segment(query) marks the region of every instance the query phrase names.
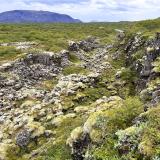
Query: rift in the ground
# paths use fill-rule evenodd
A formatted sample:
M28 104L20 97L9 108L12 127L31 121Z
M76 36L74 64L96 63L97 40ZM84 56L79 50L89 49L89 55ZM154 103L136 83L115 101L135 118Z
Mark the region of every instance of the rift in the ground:
M0 160L160 160L160 51L160 19L147 21L137 22L105 23L73 24L1 24L0 27Z

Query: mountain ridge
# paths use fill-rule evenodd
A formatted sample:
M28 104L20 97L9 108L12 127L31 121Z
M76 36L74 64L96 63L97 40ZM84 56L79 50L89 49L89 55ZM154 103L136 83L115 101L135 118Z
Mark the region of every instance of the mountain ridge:
M8 11L0 13L0 23L80 23L81 21L77 19L75 19L68 15L64 14L57 13L53 12L45 11L27 10L11 10L13 11Z

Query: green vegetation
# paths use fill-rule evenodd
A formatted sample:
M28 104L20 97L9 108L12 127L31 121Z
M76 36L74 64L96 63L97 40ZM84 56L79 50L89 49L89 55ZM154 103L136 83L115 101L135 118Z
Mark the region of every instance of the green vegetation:
M160 23L160 20L147 20L149 21L134 22L130 22L108 23L90 23L82 24L84 23L78 24L58 24L60 23L54 24L1 24L0 27L0 43L15 42L34 41L40 43L39 48L47 50L56 52L61 50L62 49L67 49L67 41L70 40L75 40L75 41L79 40L84 39L88 36L94 36L100 38L101 42L105 44L110 44L114 42L115 42L115 37L116 33L113 29L121 29L127 31L128 35L130 33L142 32L146 37L151 36L153 36L153 33L160 31L159 27ZM12 48L9 49L9 53L13 52L13 58L16 52L18 55L20 51L16 51ZM4 60L3 59L4 54L0 53L0 60ZM1 51L5 50L3 53L7 52L5 48L0 48ZM9 54L6 58L8 57L9 59Z
M53 79L49 80L47 80L43 81L40 86L39 83L37 87L37 88L49 90L49 91L52 90L57 83L58 82L56 78Z
M77 56L73 53L70 53L69 56L69 61L73 62L71 63L76 63L80 62L80 61Z
M88 72L87 69L84 68L79 66L73 65L74 66L69 66L64 69L63 72L64 75L75 74L86 74Z
M66 140L69 136L72 130L83 123L86 119L85 117L78 117L74 119L74 123L73 124L73 119L67 119L63 122L61 126L53 130L57 132L55 139L56 137L56 143L54 144L50 143L47 147L47 151L45 147L44 151L42 151L41 156L40 154L41 159L45 159L49 160L53 159L58 160L70 160L71 158L70 151L68 147L66 145Z
M153 97L147 92L153 91L159 87L160 81L159 77L154 77L150 80L146 79L147 83L146 88L139 95L137 87L138 74L135 70L134 65L128 64L125 48L128 41L137 32L142 32L144 39L153 37L153 33L159 31L160 19L137 22L102 23L68 24L0 24L0 43L27 41L34 41L38 43L36 50L29 48L35 53L37 49L58 52L62 49L67 49L68 40L79 41L91 35L99 38L102 44L113 44L113 48L108 50L108 53L102 62L107 62L109 67L100 73L100 76L94 81L81 83L84 81L77 79L74 83L66 78L65 82L61 84L58 83L59 78L73 74L88 75L92 71L82 66L83 62L71 51L69 57L70 65L62 69L62 74L58 75L57 78L43 81L34 86L36 92L36 89L44 89L46 95L58 84L57 91L52 96L53 103L40 107L37 104L41 103L41 99L36 99L36 96L26 98L15 102L15 108L22 108L30 110L30 107L34 105L33 113L39 114L39 120L34 117L34 121L40 121L37 123L44 123L45 129L54 132L52 138L43 136L39 138L38 144L31 143L29 151L23 150L20 152L16 145L8 149L7 155L10 160L27 160L31 154L36 155L30 159L41 160L72 160L71 150L74 149L66 145L66 141L76 127L80 127L83 133L88 135L91 140L88 145L86 152L94 160L158 160L160 156L160 136L159 132L160 128L160 109L159 104L154 108L150 107L148 111L144 112L145 103L149 103ZM23 50L18 50L13 47L9 47L0 46L0 62L14 59L23 56ZM141 61L143 56L147 53L146 48L142 45L129 56L131 63ZM121 29L127 32L126 38L120 43L115 37L116 33L113 29ZM160 71L160 59L158 58L152 63L154 72L159 75ZM90 58L95 55L94 51L86 53L86 57ZM55 119L58 121L59 125L53 123ZM74 84L77 80L80 86ZM160 93L156 93L158 98ZM37 155L33 152L37 150ZM137 97L141 94L141 98ZM76 139L77 141L82 139Z
M90 151L94 155L95 159L105 160L108 159L120 159L120 156L118 152L114 149L117 142L117 140L115 136L114 135L116 131L120 129L124 129L130 126L132 122L133 119L141 113L143 112L143 105L140 100L136 97L129 97L131 98L127 98L124 103L119 106L115 106L115 108L111 109L99 114L97 114L98 117L101 116L101 120L99 128L99 134L102 134L103 136L103 140L104 141L100 142L99 147L94 148ZM105 127L101 127L102 123ZM96 129L98 126L95 128Z
M126 25L127 28L127 25L119 23L93 23L89 24L18 24L6 25L4 24L0 26L0 42L7 42L28 41L35 41L41 44L41 47L51 51L59 51L59 50L67 48L67 41L70 40L79 40L84 39L88 36L92 35L93 36L99 37L104 42L111 42L114 38L114 36L110 33L114 33L114 29L119 28L123 29Z
M17 50L13 47L4 47L0 46L0 61L11 59L17 59L15 58L21 54L23 53L19 50Z
M152 109L149 111L140 115L140 117L142 120L142 122L137 126L133 126L126 129L122 131L118 131L116 134L118 135L118 142L116 147L120 150L118 151L124 152L125 150L126 155L121 156L124 157L121 159L145 159L143 160L155 159L159 157L160 156L159 137L160 136L158 130L159 123L160 117L159 115L160 111L159 106L156 108Z
M139 60L144 56L145 50L144 49L140 49L142 50L138 50L134 55L133 53L132 57L134 61Z

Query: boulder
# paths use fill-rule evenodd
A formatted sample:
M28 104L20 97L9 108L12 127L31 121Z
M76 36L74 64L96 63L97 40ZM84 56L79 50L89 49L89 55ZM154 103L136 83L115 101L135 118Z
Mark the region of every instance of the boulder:
M17 134L16 139L16 144L21 148L27 147L30 142L31 138L31 133L27 130L25 129L23 130Z
M117 33L116 37L119 41L124 39L125 37L125 32L124 31L119 29L115 29L115 30Z
M69 41L68 44L69 45L68 49L71 51L78 51L79 50L79 46L76 42L72 41Z

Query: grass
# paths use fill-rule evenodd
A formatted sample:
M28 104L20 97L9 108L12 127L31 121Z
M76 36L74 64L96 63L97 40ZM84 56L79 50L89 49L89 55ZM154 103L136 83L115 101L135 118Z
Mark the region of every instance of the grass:
M69 56L69 61L73 62L71 63L76 63L80 62L80 61L77 56L73 53L70 53Z
M10 59L14 59L18 56L22 54L23 53L19 50L17 50L13 47L6 47L0 46L0 61L2 61Z
M54 78L55 79L47 80L46 80L42 82L41 82L40 86L38 83L37 88L41 89L45 89L49 91L50 91L54 88L58 81L58 80Z
M13 42L34 41L40 43L39 48L51 51L57 52L63 49L67 49L68 47L67 46L68 40L73 40L75 41L84 39L88 36L94 36L100 38L102 44L110 44L116 41L115 36L116 34L115 29L121 29L127 31L129 34L141 31L145 36L153 36L153 33L160 31L159 27L160 23L160 20L147 20L149 21L134 22L130 22L108 23L91 23L69 24L56 23L52 24L1 24L0 27L0 43ZM0 61L5 58L10 58L10 56L16 57L14 56L20 52L18 51L17 51L12 48L0 48L1 51L2 49L2 53L0 53ZM72 60L75 61L75 57L70 57L74 59Z
M56 135L55 139L56 137L56 143L52 145L47 148L47 152L44 151L44 152L39 156L43 158L41 159L53 160L51 159L60 160L71 160L70 150L66 145L66 141L73 129L83 124L83 122L87 119L84 117L78 117L74 119L74 123L73 124L73 119L69 119L65 120L65 121L59 128L55 129L57 137Z
M160 138L159 130L160 118L159 114L160 110L159 105L155 108L153 108L148 111L148 112L140 114L141 122L139 125L130 127L124 130L119 132L119 141L120 139L118 146L121 150L126 151L127 151L126 154L120 155L123 156L119 159L142 159L147 160L159 158L160 154L160 144L159 146ZM135 148L134 148L130 146L135 146ZM124 144L125 141L125 146Z
M114 159L116 160L121 159L118 152L114 147L117 141L115 134L115 132L121 129L124 129L132 124L132 120L140 114L143 113L143 103L136 97L129 97L124 101L122 105L118 106L118 105L113 108L107 110L103 112L97 112L97 116L92 116L91 114L91 118L94 118L93 121L99 117L101 117L101 122L94 125L94 129L97 129L97 127L99 128L98 132L104 136L102 141L97 145L99 146L94 147L94 144L92 147L90 152L91 152L94 157L94 159L103 160L107 160Z
M74 65L70 66L69 66L65 68L64 67L63 73L64 75L75 74L84 74L84 75L88 73L88 70L82 67Z
M106 24L104 23L100 24L93 23L89 24L24 24L20 24L0 25L0 42L4 42L27 41L35 41L42 44L41 45L47 50L56 51L58 51L62 49L67 48L67 44L66 46L68 40L80 40L85 38L90 35L99 37L103 40L101 41L107 42L109 38L111 31L113 34L114 30L113 28L115 28L120 27L119 24ZM104 28L100 30L100 26L104 26Z

